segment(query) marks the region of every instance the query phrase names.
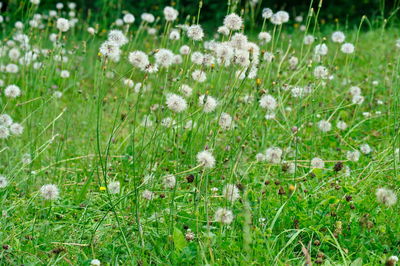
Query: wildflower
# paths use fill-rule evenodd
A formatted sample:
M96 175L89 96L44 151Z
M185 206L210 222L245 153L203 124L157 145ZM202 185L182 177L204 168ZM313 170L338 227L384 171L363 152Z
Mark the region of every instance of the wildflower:
M195 235L189 228L185 234L185 238L187 241L191 241L194 240L195 236Z
M23 132L23 128L24 130L23 126L18 123L13 123L10 127L9 129L11 133L11 134L16 135L21 135Z
M8 181L6 177L2 175L0 175L0 188L4 188L7 187L8 183Z
M360 147L360 151L364 154L368 154L372 152L372 148L367 144L362 144Z
M101 264L100 260L96 259L92 259L90 263L91 266L100 266Z
M265 158L268 162L276 164L280 163L283 152L282 149L281 149L277 147L271 147L267 149L265 153Z
M179 113L187 109L187 105L186 100L182 97L178 95L174 94L169 94L166 99L166 103L169 109L175 112Z
M173 64L173 59L174 55L170 50L166 49L160 49L155 55L155 59L157 64L166 67L168 67Z
M0 125L0 139L7 139L9 137L10 133L8 128L2 125Z
M141 19L146 22L148 23L152 23L156 20L155 19L154 15L153 15L149 13L144 13L141 15Z
M343 121L338 121L336 125L338 129L342 130L346 130L347 128L347 124Z
M361 95L354 95L352 99L352 103L354 104L358 104L359 105L363 103L365 98Z
M147 54L141 51L136 51L129 53L128 59L131 64L136 67L142 70L144 70L150 63Z
M313 43L315 41L315 37L311 35L307 35L305 36L303 41L305 45L309 45Z
M397 203L397 196L392 190L384 188L380 188L376 190L376 194L375 192L378 202L379 202L389 207Z
M326 132L330 131L332 127L330 122L326 120L322 120L318 122L318 127L322 132Z
M173 30L170 32L169 39L174 40L179 40L180 38L180 34L178 30Z
M199 98L199 106L202 106L205 113L209 113L214 111L216 108L218 104L218 101L214 98L212 96L206 95L201 95Z
M114 182L110 182L107 186L107 188L110 194L116 194L120 193L120 182L118 181L112 181Z
M211 152L207 150L205 150L200 152L199 152L196 157L198 163L202 165L205 168L214 168L215 164L215 159Z
M129 13L128 13L124 15L123 19L124 23L129 24L130 24L134 23L135 19L134 15L133 15Z
M59 198L59 190L57 186L53 184L46 184L48 185L43 185L40 190L41 195L44 199L49 200L55 200Z
M226 27L230 30L238 30L242 27L243 21L241 17L234 13L227 15L224 19L223 23L225 27Z
M154 193L148 190L144 190L142 193L142 197L148 200L152 200L154 196Z
M16 98L20 96L21 95L21 91L19 87L15 85L9 85L5 88L4 92L5 96L9 98Z
M258 35L258 39L264 43L269 43L271 41L272 37L268 32L260 32Z
M220 26L217 30L217 32L221 34L226 36L229 35L230 31L229 30L226 26Z
M177 10L169 6L168 6L164 8L163 12L166 20L168 21L172 21L176 20L176 19L178 15L179 14Z
M70 77L70 75L69 71L65 70L62 70L60 73L61 78L66 78Z
M317 66L314 70L314 76L319 79L325 79L327 78L329 73L326 67L322 66Z
M194 40L197 41L202 40L203 36L204 38L204 34L203 30L200 25L193 25L189 27L187 31L187 34L189 38Z
M341 47L341 51L346 54L350 54L354 52L355 48L353 44L349 43L344 43Z
M277 103L274 97L270 95L263 95L259 101L261 107L265 109L272 110L273 110L277 107Z
M193 91L191 87L186 84L183 84L181 85L179 90L186 96L184 97L190 97L192 95L192 91Z
M56 24L57 28L62 32L66 32L68 31L70 27L70 23L67 19L63 18L58 18Z
M235 186L237 185L231 184L227 184L224 188L222 193L225 198L229 201L233 202L240 198L239 189Z
M109 58L115 61L119 61L116 59L119 59L121 52L121 51L118 45L117 47L113 42L107 41L103 43L102 43L101 47L100 45L99 51L101 55Z
M176 183L176 179L174 175L169 174L169 175L164 176L164 185L166 188L170 188L171 189L175 187Z
M206 73L204 71L200 70L194 70L192 73L192 78L196 81L201 83L205 81L207 77L206 78Z
M234 217L232 211L225 208L218 208L216 212L215 211L214 220L216 221L224 224L228 224L232 223Z
M124 45L128 43L128 39L126 37L123 33L122 31L118 30L111 30L108 35L108 41L109 41L114 44L114 45L119 47Z
M273 11L269 8L264 8L262 11L262 16L264 19L268 19L271 18L272 14L273 16Z
M356 151L347 151L347 155L346 155L348 160L350 161L357 162L359 159L360 155L359 151L355 150Z
M222 128L226 130L230 128L232 124L232 118L229 114L224 112L225 113L222 113L219 120L219 124L221 127Z
M317 157L316 157L312 159L311 162L311 167L313 168L317 168L321 169L324 168L325 164L323 160Z
M1 114L0 117L0 125L7 126L7 127L11 125L13 122L12 118L7 114Z
M190 53L190 47L186 45L184 45L180 47L180 50L179 50L182 55L186 55Z
M318 55L327 55L328 51L328 49L327 45L323 43L324 44L319 44L315 46L314 51L315 54Z
M344 33L340 31L337 31L333 33L331 37L332 41L338 43L343 43L345 39L345 37Z

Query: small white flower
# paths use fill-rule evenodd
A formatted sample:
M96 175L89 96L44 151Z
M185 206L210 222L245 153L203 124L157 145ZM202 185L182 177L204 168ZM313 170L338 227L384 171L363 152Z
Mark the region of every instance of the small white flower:
M234 217L232 211L225 208L218 208L216 212L215 211L214 220L217 222L219 222L224 224L228 224L232 223Z
M174 175L169 174L169 175L164 176L164 185L166 188L170 188L171 189L175 187L176 183L176 179Z

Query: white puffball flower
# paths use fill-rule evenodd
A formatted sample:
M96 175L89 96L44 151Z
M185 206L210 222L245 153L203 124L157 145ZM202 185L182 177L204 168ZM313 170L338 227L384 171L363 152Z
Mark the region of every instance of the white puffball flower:
M60 73L61 78L69 78L70 76L70 72L67 70L62 70Z
M24 129L23 126L18 123L13 123L10 127L9 129L11 133L11 134L16 135L20 135L22 134Z
M263 95L259 101L261 107L265 109L272 110L276 109L277 105L277 103L275 99L272 95Z
M271 18L273 14L273 11L269 8L264 8L262 11L262 18L267 19Z
M336 125L339 130L346 130L347 128L347 124L343 121L338 121Z
M196 81L201 83L205 81L206 79L206 73L204 71L200 70L196 70L192 72L192 78Z
M168 67L173 64L174 54L168 49L161 49L153 56L155 56L156 64L159 65L166 67Z
M176 20L177 17L179 13L177 10L169 6L168 6L164 8L163 13L165 17L165 20L169 21L173 21Z
M150 63L147 54L141 51L134 51L130 53L129 54L128 59L131 64L136 67L142 70L144 70Z
M110 182L107 186L108 192L111 194L116 194L120 193L120 182L118 181L112 181L114 182Z
M118 30L111 30L108 35L108 41L112 42L115 45L119 47L120 47L128 43L128 39L127 38L122 31Z
M164 176L164 178L163 182L165 187L171 189L175 187L176 183L176 179L174 175L169 174L169 175Z
M0 126L0 139L7 139L10 135L9 128L5 126L1 125Z
M7 187L8 183L8 181L6 177L2 175L0 175L0 188L4 188Z
M187 30L187 36L191 39L195 40L196 41L200 41L204 37L204 33L202 27L199 25L191 25Z
M149 23L153 23L155 20L155 18L153 14L148 13L144 13L141 15L141 19L146 22Z
M350 161L357 162L359 160L360 156L360 152L356 150L352 151L348 151L346 155L347 159Z
M324 168L325 164L323 160L317 157L316 157L312 159L311 162L311 166L312 168L316 168L320 169Z
M305 45L309 45L313 43L315 41L315 37L312 35L307 35L305 36L303 41Z
M331 130L332 126L330 122L326 120L322 120L318 122L318 128L323 132L329 132Z
M186 84L182 84L179 89L181 93L182 92L183 93L185 97L190 97L192 94L193 89L188 85Z
M180 47L179 52L183 55L188 55L190 52L190 47L186 45L184 45Z
M364 143L366 144L362 144L360 147L360 151L364 154L368 154L372 152L372 149L368 144Z
M177 113L183 112L183 111L187 109L187 105L186 100L182 97L178 95L174 94L168 94L166 98L166 104L169 109Z
M327 45L323 43L324 44L319 44L315 46L314 51L315 54L318 55L327 55L328 51L328 49Z
M232 119L231 115L228 114L228 113L222 112L218 123L221 128L225 130L227 130L231 128L232 124Z
M55 200L59 198L59 190L57 186L53 184L46 184L48 185L43 185L40 190L41 195L44 199L49 200Z
M239 190L236 185L232 184L227 184L224 188L222 193L223 195L228 201L233 202L240 198Z
M70 24L68 20L64 18L58 18L56 24L57 29L58 29L62 32L67 32L69 30L70 26Z
M205 168L209 168L209 169L214 167L215 165L215 159L211 152L207 150L206 150L199 152L196 156L196 157L198 164L200 164Z
M265 158L268 162L272 163L277 164L281 162L281 158L283 153L282 149L281 149L278 147L270 147L266 150L265 154Z
M39 5L40 4L40 0L30 0L31 3L35 5Z
M344 33L340 31L337 31L333 33L331 37L332 41L338 43L343 43L345 41L345 37Z
M218 104L218 102L214 97L207 95L201 95L199 98L199 106L203 107L203 111L206 113L208 113L213 112L216 108Z
M380 188L376 190L376 195L378 202L384 204L389 207L397 203L397 196L392 190L384 188Z
M225 224L231 224L234 218L232 211L225 208L218 208L214 215L214 219L217 223L218 222Z
M128 13L124 15L123 19L124 23L129 24L130 24L134 23L135 19L134 15L133 15L129 13Z
M272 37L270 33L266 32L260 32L258 35L258 39L264 43L269 43L271 41Z
M96 259L92 259L90 263L91 266L100 266L101 264L100 260Z
M350 54L354 53L355 48L353 44L349 43L344 43L343 45L342 43L341 50L342 52L346 54Z
M21 91L19 87L15 85L9 85L5 88L4 92L4 95L9 98L16 98L20 96L21 95Z
M154 196L154 193L149 190L145 189L147 190L145 190L142 192L142 196L143 198L148 200L152 200Z
M241 17L234 13L227 15L224 19L223 23L225 27L226 27L230 30L239 30L242 26L243 25L243 21Z
M323 66L317 66L317 68L316 66L313 73L314 75L317 79L324 79L328 78L329 72L327 68Z

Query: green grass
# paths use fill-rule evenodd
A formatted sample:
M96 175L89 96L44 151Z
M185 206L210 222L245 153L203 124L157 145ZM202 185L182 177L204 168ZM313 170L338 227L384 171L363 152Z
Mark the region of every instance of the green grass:
M275 58L271 64L261 59L256 77L240 80L235 76L236 71L248 72L236 64L226 67L216 63L212 66L198 66L190 62L190 57L183 56L183 63L166 68L160 67L157 73L147 74L128 63L128 53L137 50L144 51L153 63L156 49L167 48L178 54L181 46L187 43L193 52L212 53L204 48L204 41L193 42L182 31L180 40L173 41L166 38L172 27L161 18L155 22L158 35L148 35L145 24L140 24L140 14L135 14L137 22L125 33L130 42L122 47L121 60L116 63L105 59L98 52L110 29L100 23L97 35L91 36L86 29L97 22L82 20L66 33L58 33L53 20L44 20L44 29L29 29L28 22L34 13L48 13L25 3L27 12L19 20L26 22L23 32L29 36L31 48L50 49L49 55L40 54L36 60L44 65L36 70L32 65L21 65L18 74L1 72L0 113L9 115L24 127L23 135L0 139L0 175L4 175L10 184L0 190L0 245L0 265L89 265L92 259L99 259L103 265L159 264L188 265L241 265L247 263L257 265L303 265L308 260L326 265L382 265L392 255L399 255L399 205L387 206L378 201L375 192L380 187L390 188L397 194L399 190L398 155L395 150L399 147L399 95L400 51L396 46L398 30L394 21L385 24L363 20L362 26L322 25L314 15L303 22L309 33L303 32L292 21L282 27L266 22L264 30L274 35L271 43L259 44L256 30L251 32L248 39L260 45L261 53L273 51ZM166 93L182 94L178 89L183 83L193 87L193 94L187 99L188 109L181 113L175 113L166 107ZM16 33L12 22L2 24L1 46L6 52L0 56L2 66L10 63L7 41ZM355 53L346 56L340 50L340 45L331 41L332 27L345 32L346 41L355 44ZM256 160L256 155L272 146L284 149L282 160L277 163ZM261 108L258 102L264 93L273 95L277 102L274 119L265 119L266 110ZM198 104L198 97L204 93L215 98L220 102L215 111L206 114ZM213 169L204 168L196 161L196 154L206 149L210 150L217 161ZM61 192L59 198L53 201L43 199L39 189L46 184L56 184ZM214 212L221 207L231 210L235 217L228 226L215 221ZM346 154L367 143L373 148L370 154L361 154L358 162L348 161ZM282 88L286 85L304 87L310 85L312 92L298 99ZM231 203L222 194L225 184L236 184L241 198ZM353 104L349 90L350 86L359 86L365 99L361 105ZM328 45L329 51L318 63L313 56L314 46L323 42ZM15 99L7 98L3 92L10 83L21 87L22 95ZM314 78L313 71L318 64L327 67L332 78L322 80ZM217 124L222 113L231 114L234 125L226 131ZM208 79L203 83L194 81L190 74L197 69L205 71ZM127 78L148 87L138 92L122 83ZM171 189L164 187L163 177L168 174L176 175L176 185ZM316 125L323 119L331 121L332 129L324 134ZM325 161L324 169L311 169L310 162L315 156ZM106 186L113 181L120 181L120 192L112 195ZM49 39L50 32L60 34L59 47L53 46ZM313 34L317 40L311 45L303 45L304 34ZM162 119L172 117L177 125L168 128L162 125ZM287 61L292 55L298 57L299 63L294 69ZM152 200L143 199L142 193L146 189L155 193ZM335 124L340 120L347 122L348 128L340 131ZM141 123L148 114L154 123L147 128ZM196 235L192 241L184 239L188 228ZM56 61L64 48L68 62ZM69 70L70 78L60 78L60 70ZM33 161L26 163L21 161L25 154L30 154ZM189 119L195 124L192 129L184 128ZM333 169L341 161L345 167L339 171ZM295 171L288 171L287 163L294 163ZM250 94L254 99L247 103L242 98ZM54 96L54 91L62 91L61 99ZM12 9L6 13L14 21ZM148 175L153 175L149 182L143 182ZM262 20L260 16L256 21L261 28Z

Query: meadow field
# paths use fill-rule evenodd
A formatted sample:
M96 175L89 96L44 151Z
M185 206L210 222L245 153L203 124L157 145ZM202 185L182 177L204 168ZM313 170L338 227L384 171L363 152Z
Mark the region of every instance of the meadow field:
M272 10L263 2L249 1L244 8L235 1L227 1L225 19L214 23L213 28L202 26L202 2L197 3L198 13L184 15L173 5L160 7L159 13L131 13L128 9L107 18L107 23L71 2L60 2L51 9L43 8L39 0L23 0L17 5L0 4L0 233L0 265L363 265L396 265L400 251L399 183L400 75L400 28L398 9L382 11L380 16L372 18L365 16L355 22L344 18L328 20L318 17L324 3L294 14L289 10Z

